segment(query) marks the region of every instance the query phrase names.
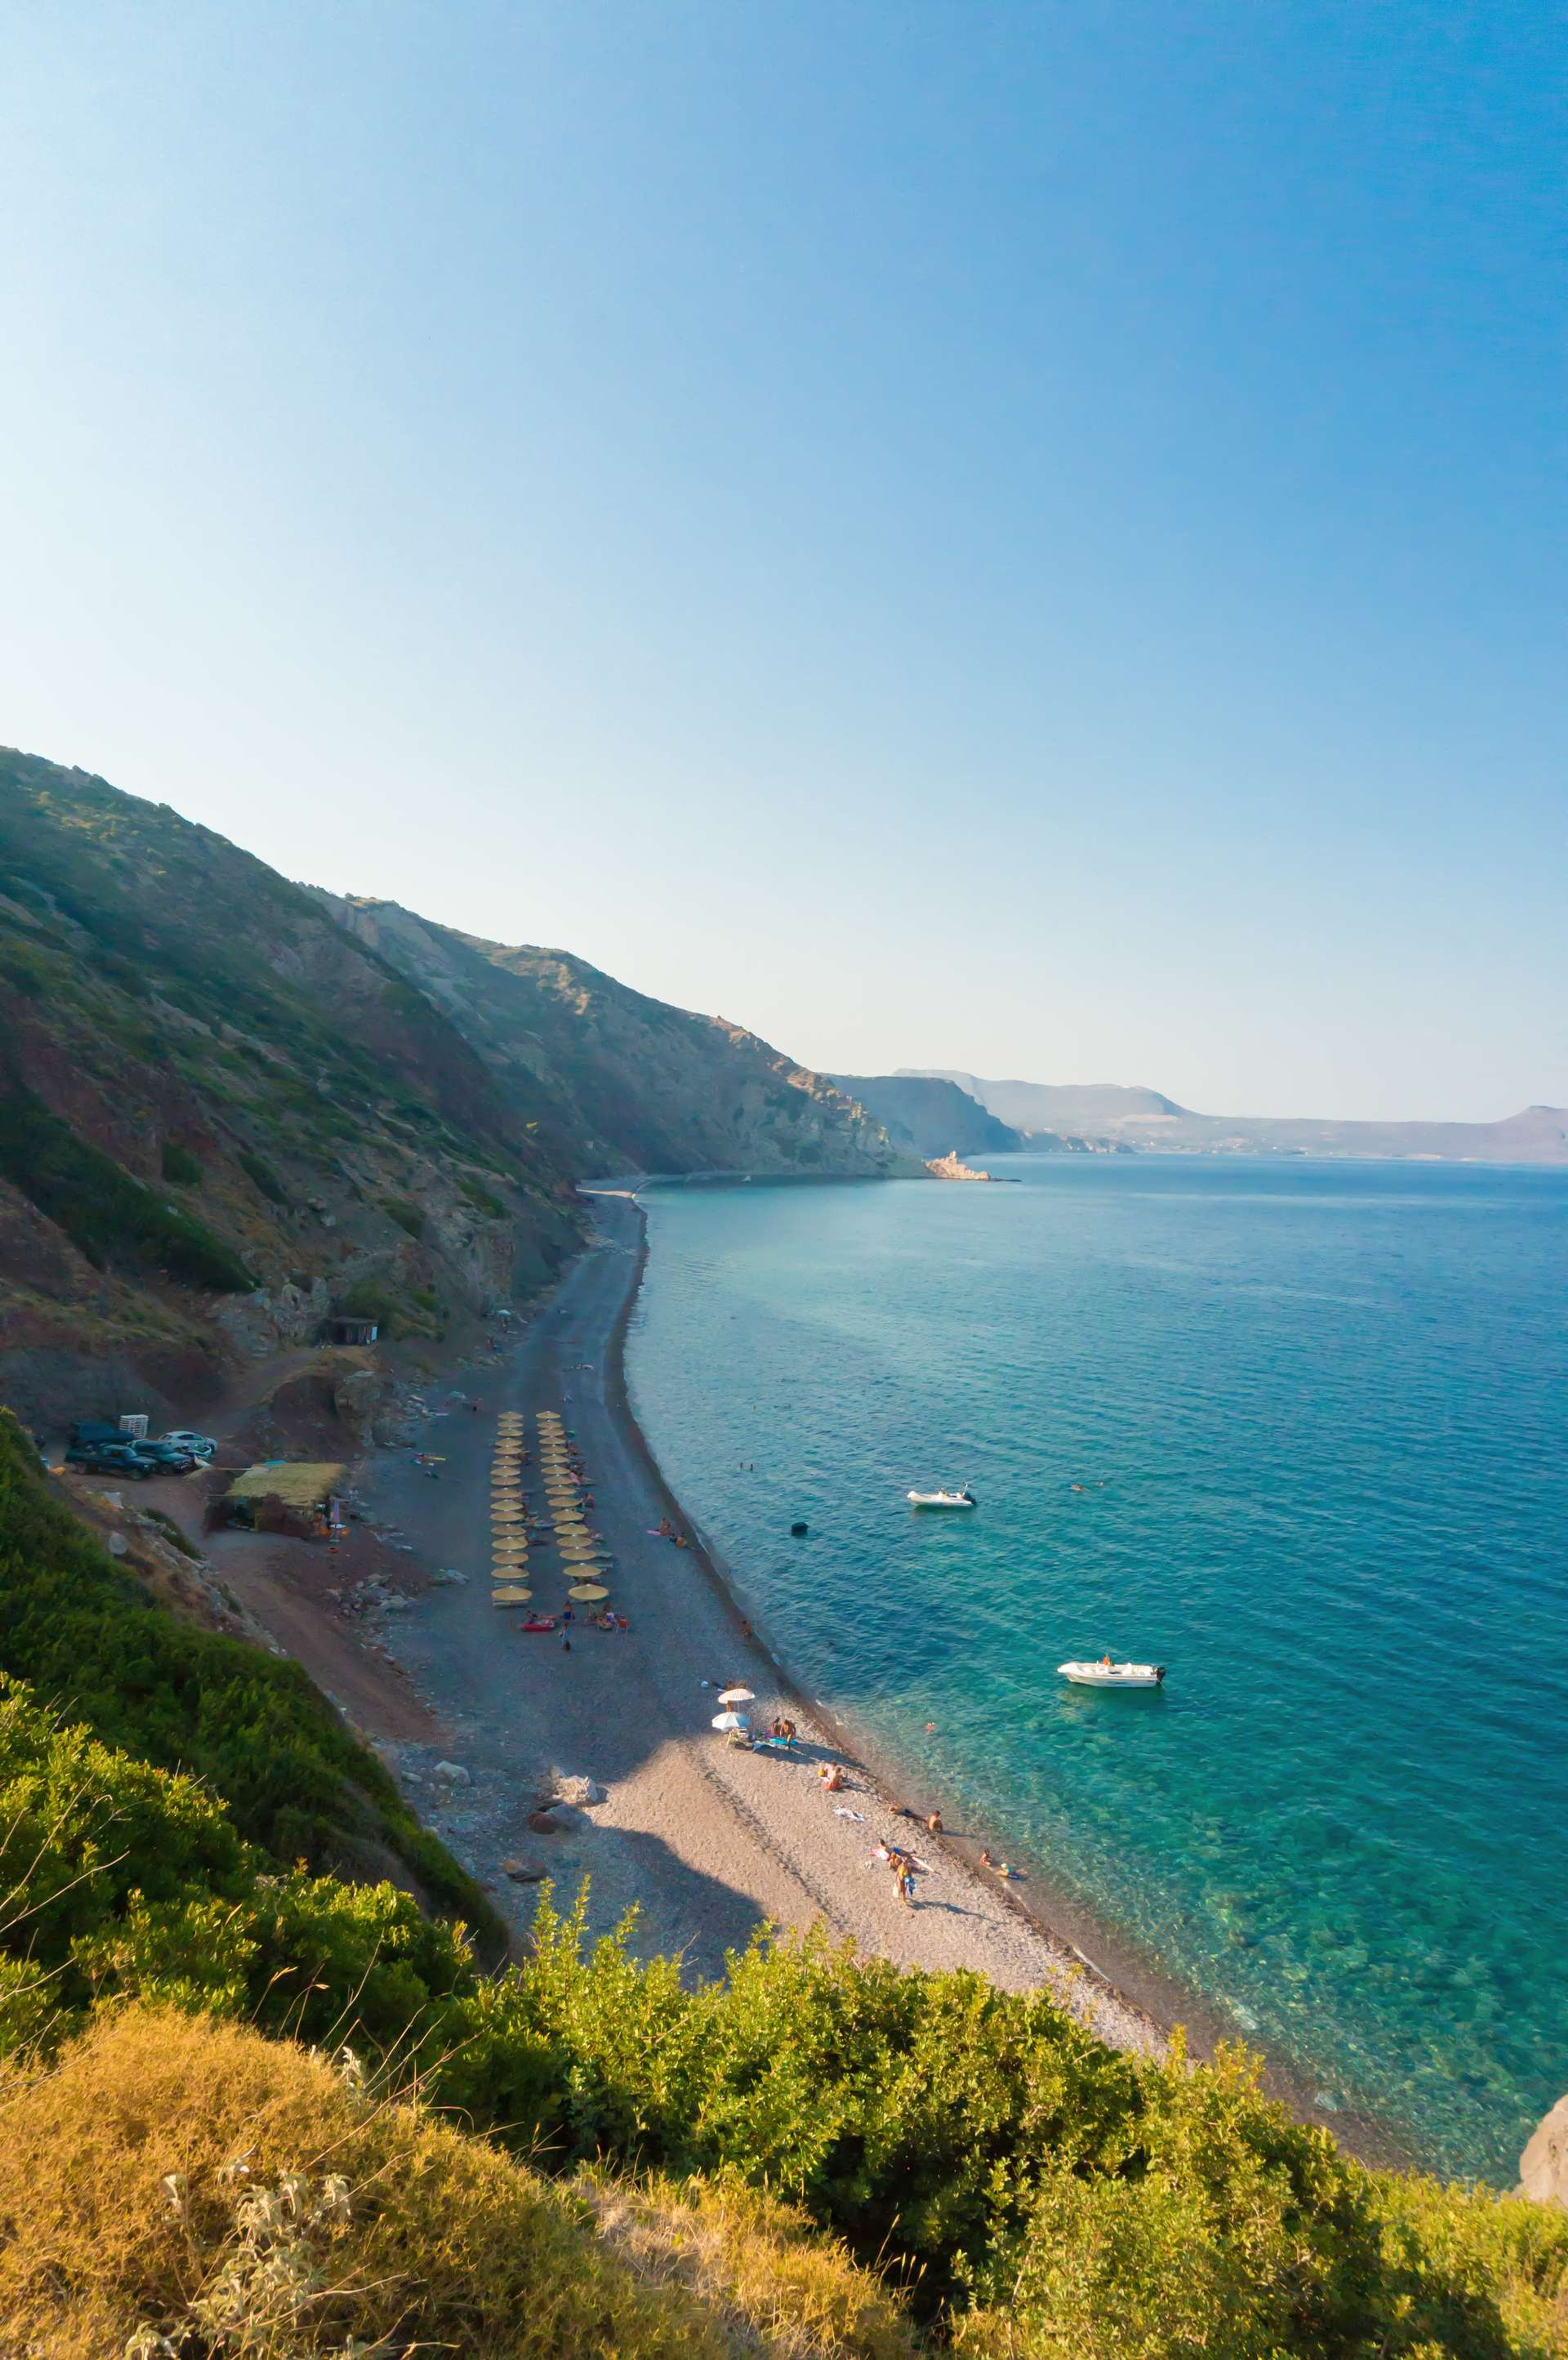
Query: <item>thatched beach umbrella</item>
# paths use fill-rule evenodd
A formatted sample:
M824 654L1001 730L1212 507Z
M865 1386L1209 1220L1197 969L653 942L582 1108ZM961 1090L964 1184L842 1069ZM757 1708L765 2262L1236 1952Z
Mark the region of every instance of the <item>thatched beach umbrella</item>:
M532 1598L532 1592L525 1587L514 1585L492 1590L492 1604L498 1607L509 1607L526 1603Z
M594 1582L581 1582L571 1588L568 1594L572 1601L583 1602L600 1602L609 1596L608 1590L602 1585Z

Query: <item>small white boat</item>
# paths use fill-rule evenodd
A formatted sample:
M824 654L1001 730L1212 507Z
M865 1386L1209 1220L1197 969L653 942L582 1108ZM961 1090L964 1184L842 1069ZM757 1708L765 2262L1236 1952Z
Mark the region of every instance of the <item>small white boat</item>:
M907 1495L909 1503L916 1508L957 1510L974 1508L977 1503L973 1494L965 1487L950 1491L945 1489L926 1492L911 1490Z
M1059 1674L1075 1684L1111 1688L1156 1688L1162 1683L1166 1676L1165 1666L1130 1662L1115 1662L1106 1657L1094 1661L1069 1661L1059 1666Z

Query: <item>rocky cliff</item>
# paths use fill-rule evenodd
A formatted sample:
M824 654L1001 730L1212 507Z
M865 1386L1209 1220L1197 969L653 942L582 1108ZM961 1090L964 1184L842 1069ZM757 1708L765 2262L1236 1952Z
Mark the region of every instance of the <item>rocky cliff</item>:
M82 772L0 750L0 1395L32 1420L200 1405L245 1361L313 1338L332 1311L375 1318L395 1335L461 1337L480 1313L539 1288L583 1234L572 1175L630 1168L869 1176L918 1168L862 1109L739 1027L650 1000L566 955L476 943L386 904L340 901L292 884L212 832Z
M566 1168L444 1014L299 890L213 833L91 777L15 753L0 753L0 1396L36 1419L200 1402L244 1360L313 1336L331 1309L355 1311L430 1338L547 1279L582 1233Z
M908 1144L924 1160L950 1153L1003 1153L1018 1149L1024 1143L1018 1132L989 1112L954 1082L932 1076L833 1075L833 1084L883 1124L896 1142Z
M321 895L339 923L438 1006L463 1033L505 1095L533 1113L550 1147L582 1176L636 1169L650 1173L743 1172L761 1176L880 1177L920 1171L919 1160L893 1142L873 1113L740 1026L650 999L563 951L493 944L433 924L393 903Z

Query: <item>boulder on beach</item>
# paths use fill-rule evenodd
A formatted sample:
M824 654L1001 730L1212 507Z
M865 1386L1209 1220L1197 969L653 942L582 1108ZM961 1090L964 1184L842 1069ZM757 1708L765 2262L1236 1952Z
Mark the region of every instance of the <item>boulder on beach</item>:
M1541 2202L1550 2202L1568 2210L1568 2094L1563 2095L1547 2114L1533 2133L1521 2156L1519 2194Z
M552 1794L556 1801L579 1808L599 1805L606 1800L606 1789L598 1782L587 1776L564 1774L558 1771L552 1774Z
M465 1766L446 1760L434 1765L433 1775L446 1783L456 1786L466 1786L472 1783L471 1774Z

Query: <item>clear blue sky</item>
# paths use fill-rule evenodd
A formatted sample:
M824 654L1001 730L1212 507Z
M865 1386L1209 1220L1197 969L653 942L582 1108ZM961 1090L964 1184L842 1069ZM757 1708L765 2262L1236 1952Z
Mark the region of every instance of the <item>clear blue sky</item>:
M1039 1078L1145 1082L1213 1111L1491 1116L1568 1094L1565 890L1564 16L1556 5L985 0L185 1L12 0L0 17L0 736L201 818L298 878L397 899L474 933L569 946L645 989L745 1022L812 1065L862 1070L923 1063Z

